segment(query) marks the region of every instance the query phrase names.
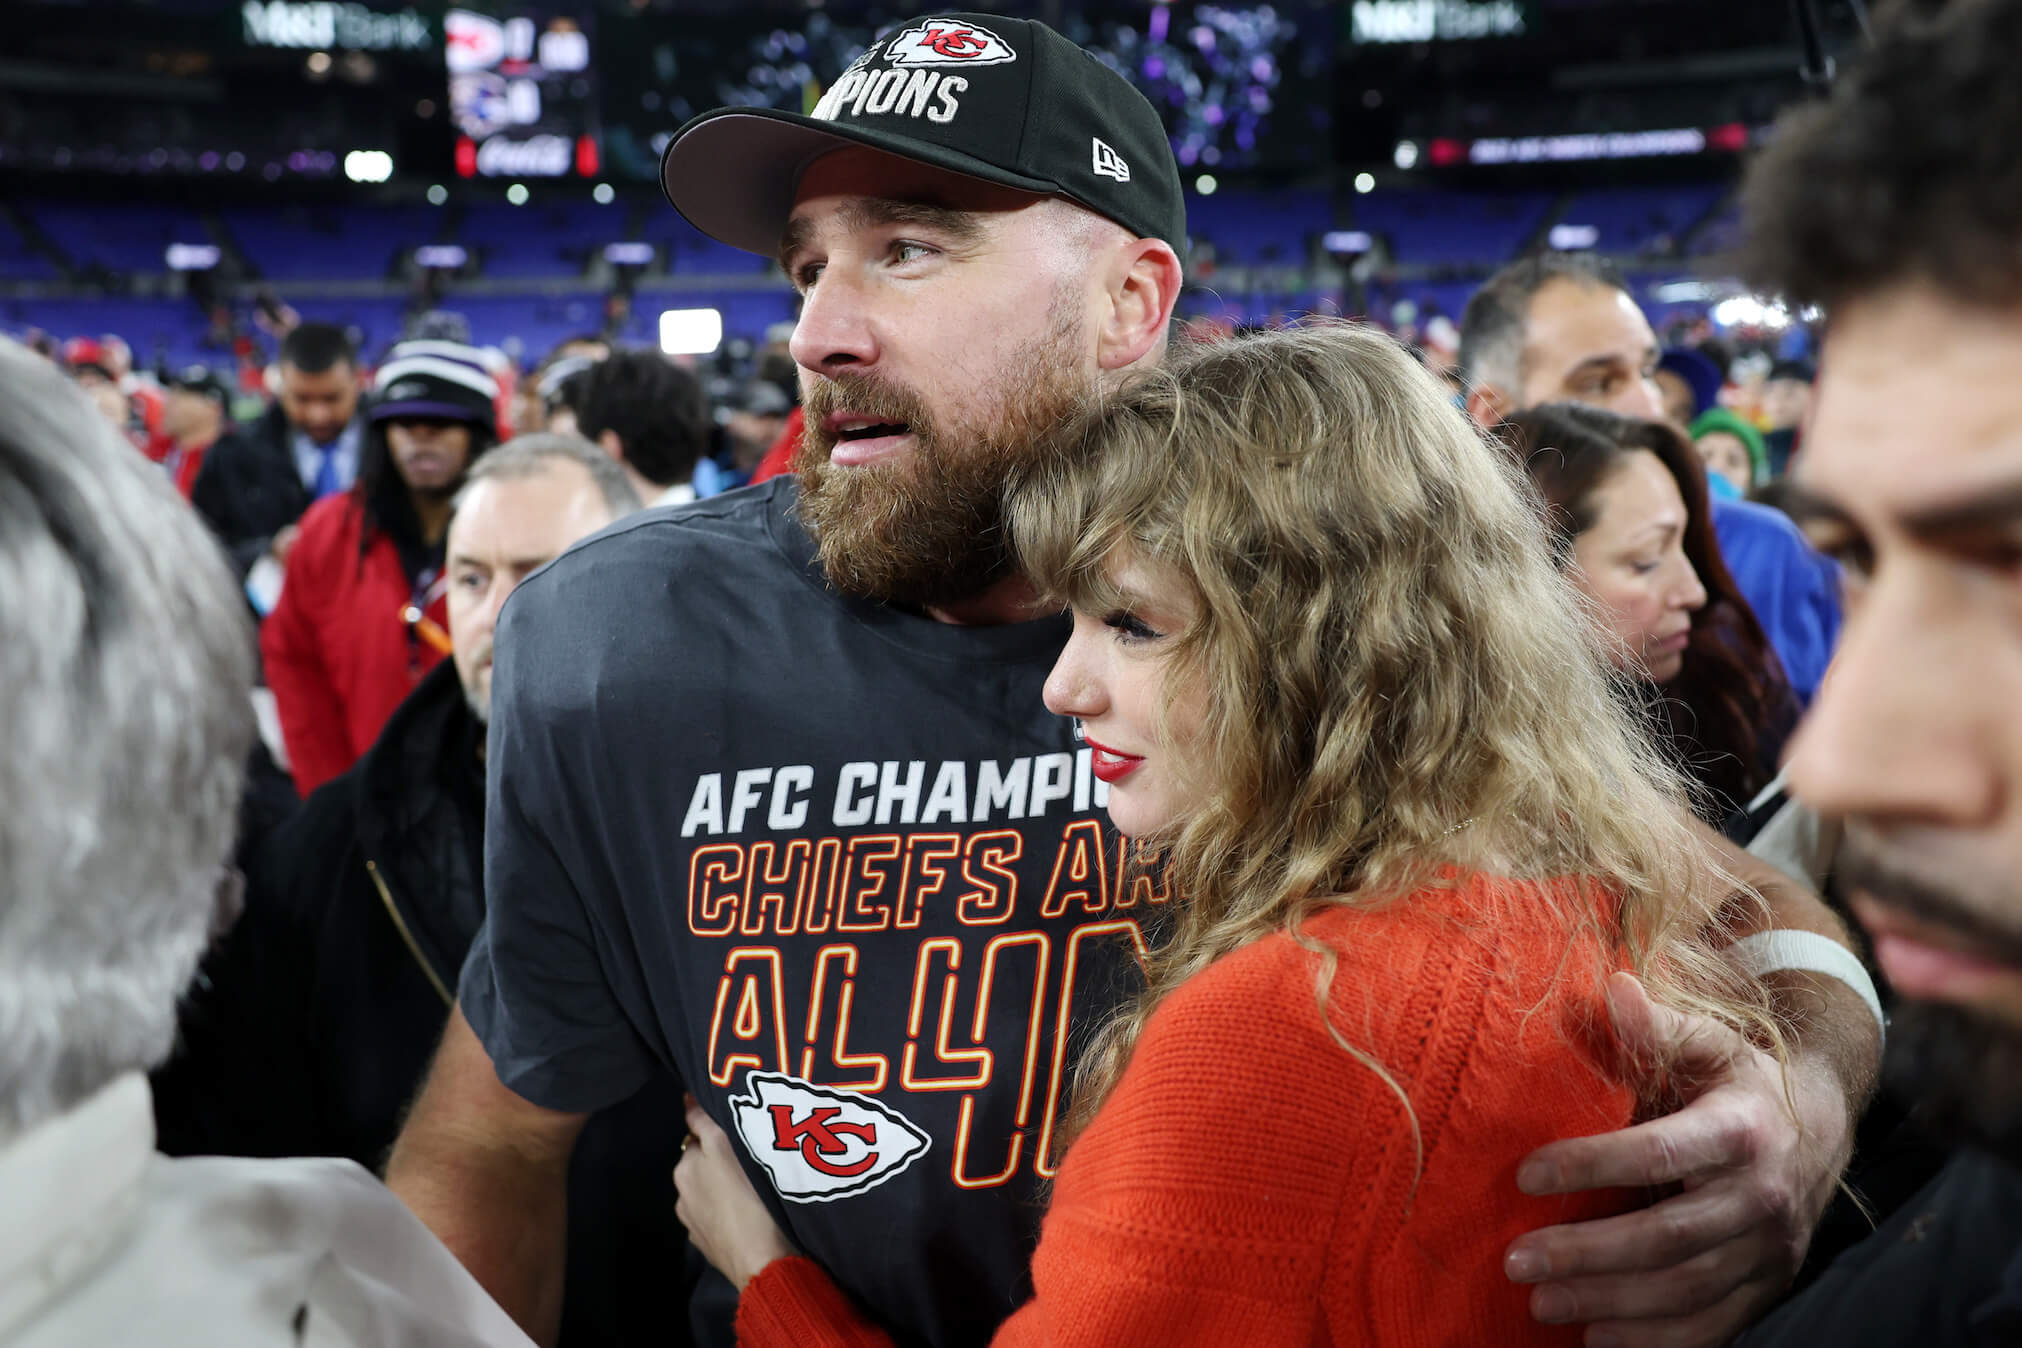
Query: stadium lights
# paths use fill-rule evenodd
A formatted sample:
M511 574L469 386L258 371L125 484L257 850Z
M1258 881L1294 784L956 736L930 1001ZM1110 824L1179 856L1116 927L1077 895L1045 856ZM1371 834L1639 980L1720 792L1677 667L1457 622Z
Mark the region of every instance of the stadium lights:
M203 271L217 267L221 258L221 251L216 245L173 243L166 248L165 260L167 267L174 271Z
M1213 175L1203 174L1196 179L1195 188L1198 194L1204 196L1212 195L1218 190L1218 181Z
M1354 180L1354 189L1359 194L1367 194L1374 190L1376 181L1372 173L1365 172L1357 174Z
M506 193L506 198L509 203L516 206L524 205L530 197L527 187L523 184L515 183L509 186Z
M721 312L714 308L663 310L659 323L661 349L668 355L705 355L713 353L721 344L723 332Z
M429 269L457 270L465 266L468 260L467 250L463 246L451 244L443 245L423 245L415 250L414 259L417 265Z
M1369 232L1360 230L1334 230L1323 234L1322 247L1329 254L1339 256L1360 256L1369 252L1373 246L1373 237Z
M1552 226L1547 237L1551 249L1562 251L1574 251L1593 248L1599 242L1599 230L1597 226L1567 223Z
M1753 295L1742 294L1733 296L1714 305L1711 311L1712 321L1723 327L1756 327L1780 330L1789 326L1792 317L1783 305L1774 301L1765 301Z
M650 266L654 256L653 244L642 242L615 242L606 245L602 252L606 261L616 266Z
M448 196L447 188L440 184L433 184L428 188L426 196L428 201L431 205L440 206L446 203Z
M354 150L347 153L344 159L344 171L349 180L360 183L378 183L388 181L393 174L394 162L389 152L374 150Z
M1420 155L1419 147L1415 142L1408 140L1399 141L1394 152L1393 161L1399 170L1412 170L1418 162Z
M597 204L609 204L615 199L615 191L609 183L598 183L594 188L592 193L593 199Z

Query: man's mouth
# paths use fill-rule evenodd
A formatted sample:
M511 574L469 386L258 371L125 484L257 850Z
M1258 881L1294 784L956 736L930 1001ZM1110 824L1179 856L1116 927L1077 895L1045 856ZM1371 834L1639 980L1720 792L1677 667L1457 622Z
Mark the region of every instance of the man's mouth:
M847 466L870 462L895 451L910 432L910 424L839 412L825 419L824 427L835 439L830 455L831 464Z
M1872 938L1875 958L1895 990L1912 999L1973 1002L1977 993L1992 991L1997 983L2012 987L2022 971L1966 934L1912 918L1863 894L1851 897L1852 908Z

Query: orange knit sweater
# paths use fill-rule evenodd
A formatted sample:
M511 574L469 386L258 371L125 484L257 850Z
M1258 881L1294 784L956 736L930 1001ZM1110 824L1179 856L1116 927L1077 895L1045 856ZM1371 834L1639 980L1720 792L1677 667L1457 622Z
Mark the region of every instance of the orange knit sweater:
M1569 938L1530 886L1476 879L1453 891L1430 891L1372 913L1335 909L1307 922L1306 931L1340 958L1328 999L1332 1024L1349 1043L1378 1060L1412 1099L1425 1154L1415 1191L1412 1131L1395 1093L1325 1033L1316 996L1319 956L1280 934L1225 956L1175 992L1155 1012L1111 1097L1065 1158L1033 1262L1035 1294L997 1333L998 1346L1357 1345L1387 1348L1577 1344L1580 1327L1542 1327L1527 1315L1527 1289L1508 1282L1500 1268L1507 1244L1526 1230L1628 1210L1632 1196L1618 1192L1543 1199L1521 1195L1513 1178L1519 1160L1546 1141L1613 1130L1631 1121L1632 1094L1603 1076L1579 1044L1604 1017L1592 959L1566 959ZM778 1259L747 1285L737 1315L738 1342L753 1348L867 1347L891 1343L810 1260Z

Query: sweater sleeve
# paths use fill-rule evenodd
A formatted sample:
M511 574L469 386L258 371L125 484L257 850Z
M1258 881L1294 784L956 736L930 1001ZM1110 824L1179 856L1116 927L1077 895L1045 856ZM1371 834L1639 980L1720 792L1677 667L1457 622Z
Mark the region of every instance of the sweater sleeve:
M327 588L320 541L305 538L296 545L277 605L261 627L260 645L267 682L273 693L292 772L299 794L305 798L319 786L346 770L352 762L344 702L328 669L316 609Z

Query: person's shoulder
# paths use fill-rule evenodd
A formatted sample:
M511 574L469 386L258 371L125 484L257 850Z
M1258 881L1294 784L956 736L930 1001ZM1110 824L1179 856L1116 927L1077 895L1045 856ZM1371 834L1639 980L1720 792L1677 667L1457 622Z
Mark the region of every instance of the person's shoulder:
M1811 551L1802 532L1790 518L1780 510L1752 501L1719 499L1712 500L1713 519L1717 531L1725 535L1742 538L1759 545L1766 544L1792 550Z

